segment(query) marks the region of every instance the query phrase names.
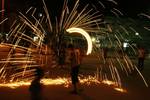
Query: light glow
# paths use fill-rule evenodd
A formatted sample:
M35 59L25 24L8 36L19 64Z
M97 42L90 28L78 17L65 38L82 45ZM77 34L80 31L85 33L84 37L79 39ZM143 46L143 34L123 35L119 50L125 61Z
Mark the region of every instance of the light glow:
M90 76L88 77L80 78L79 76L79 79L81 84L84 85L84 84L91 85L93 83L98 84L96 85L104 84L108 85L112 87L113 87L113 89L120 92L125 92L123 93L127 92L127 91L121 88L117 87L117 85L115 84L116 83L109 80L105 81L101 81L103 82L97 80L96 77ZM41 83L44 85L62 85L67 88L70 86L71 86L71 82L70 78L61 78L59 77L54 79L50 78L45 78L41 80ZM29 86L31 83L31 81L20 81L18 82L2 83L1 82L0 87L7 87L13 89L15 89L22 86Z
M74 28L70 28L66 30L67 32L72 33L79 33L85 37L87 41L88 47L86 55L87 53L87 55L91 53L92 51L92 42L91 38L88 33L84 30L80 28L78 28L72 27Z
M117 91L126 93L127 91L121 88L113 88Z

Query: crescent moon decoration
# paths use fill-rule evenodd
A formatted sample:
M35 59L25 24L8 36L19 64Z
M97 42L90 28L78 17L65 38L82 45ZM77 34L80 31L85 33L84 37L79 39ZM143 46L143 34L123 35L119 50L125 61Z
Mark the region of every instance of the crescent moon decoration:
M80 28L78 28L72 27L74 28L70 28L66 30L67 32L72 33L79 33L85 37L87 41L88 46L87 51L87 53L85 54L89 55L92 51L92 46L93 48L92 43L92 42L91 38L88 33L84 30Z

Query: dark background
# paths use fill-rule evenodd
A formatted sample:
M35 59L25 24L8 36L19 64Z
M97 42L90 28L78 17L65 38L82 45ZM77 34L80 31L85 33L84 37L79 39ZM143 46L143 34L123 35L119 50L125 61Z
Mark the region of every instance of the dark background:
M90 3L88 4L93 4L98 7L99 10L105 13L108 13L112 8L116 8L122 12L125 16L129 16L133 17L142 12L145 12L149 8L150 10L150 0L115 0L118 4L116 5L109 1L112 1L110 0L99 0L105 5L106 9L104 10L98 2L98 0L80 0L80 6L82 6L81 8L87 4ZM26 9L30 7L31 6L37 7L38 9L42 9L42 0L11 0L7 2L9 3L10 1L10 7L10 11L18 11L22 10L21 11ZM58 12L60 12L62 5L64 0L45 0L46 4L47 5L49 10L51 10L51 13L53 13L53 15L57 15ZM73 2L77 0L68 0L71 5L72 3ZM9 4L6 4L8 5L9 5Z
M115 0L118 4L116 5L111 2L111 0L100 0L105 6L107 8L105 9L104 10L98 2L99 0L80 0L80 4L81 8L87 4L90 3L88 4L93 4L102 12L107 14L108 12L109 14L110 9L115 8L116 8L122 12L125 16L135 17L138 14L142 12L144 12L148 10L148 7L150 10L150 0ZM31 6L38 7L36 8L41 9L42 5L42 0L11 0L9 1L10 3L10 11L14 11L15 10L19 11L20 10L24 10L30 7ZM57 15L60 11L64 0L45 0L46 4L48 7L48 8L53 15ZM71 4L73 4L71 3L77 0L75 0L68 0L70 5Z

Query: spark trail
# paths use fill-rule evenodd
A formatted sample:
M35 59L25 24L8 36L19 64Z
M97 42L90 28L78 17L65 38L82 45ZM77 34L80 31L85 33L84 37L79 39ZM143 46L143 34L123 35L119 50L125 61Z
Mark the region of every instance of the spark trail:
M132 71L136 70L140 75L144 81L147 87L148 86L145 80L134 64L128 56L124 51L122 47L122 43L125 39L125 35L121 34L122 30L129 37L129 31L123 26L118 26L121 28L117 29L113 28L111 25L105 24L105 21L103 21L102 14L98 11L92 8L89 8L89 4L85 5L85 7L80 11L78 11L79 6L79 0L76 1L72 9L69 9L68 0L64 0L64 3L62 9L60 18L56 17L56 21L53 23L51 22L51 18L48 12L45 1L42 0L43 4L43 9L44 13L41 18L37 18L36 14L38 13L36 8L31 7L27 10L25 14L19 12L19 15L20 21L16 20L11 27L11 29L8 35L8 42L0 44L2 45L10 49L10 50L6 56L6 58L0 61L1 66L0 69L0 78L3 83L16 82L25 81L29 81L33 79L34 73L34 67L42 67L46 72L50 72L48 71L53 68L48 65L53 65L58 66L57 60L59 57L60 49L62 45L64 37L68 35L69 30L73 29L73 28L77 29L81 29L83 31L72 31L74 32L78 32L82 34L85 38L81 37L84 41L88 36L88 44L87 42L89 48L87 54L89 54L92 50L92 53L98 52L97 58L99 59L100 64L95 70L96 78L95 76L93 80L105 83L111 84L111 80L117 87L120 87L115 89L122 91L121 90L122 85L121 80L120 73L124 72L128 76ZM91 39L90 36L99 36L100 34L101 38L99 44L101 46L96 46L95 42L91 43ZM105 58L104 53L104 47L115 48L111 52L111 57ZM115 8L109 12L113 13L117 17L124 15L120 11ZM107 0L110 2L117 4L114 0ZM102 2L98 3L105 8L106 8ZM102 29L101 25L105 25L106 27ZM130 46L135 53L134 47ZM106 44L108 46L102 46ZM85 79L87 79L86 77L85 75Z

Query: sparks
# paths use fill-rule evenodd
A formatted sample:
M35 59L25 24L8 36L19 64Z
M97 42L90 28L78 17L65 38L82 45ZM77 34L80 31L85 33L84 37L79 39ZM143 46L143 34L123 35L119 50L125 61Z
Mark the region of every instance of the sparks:
M92 42L91 38L87 32L80 28L76 28L72 27L74 28L70 28L66 30L67 32L72 33L79 33L85 37L87 41L88 45L87 54L86 52L87 55L91 53L92 51Z
M108 81L104 83L105 82L102 82L98 81L95 77L89 76L90 77L85 78L87 77L83 78L78 78L80 79L80 83L83 85L84 84L91 85L92 83L96 83L98 85L103 84L110 85L109 83L111 83L111 86L115 89L114 90L125 93L126 92L127 92L125 89L116 87L114 83L115 82ZM70 78L59 78L61 77L53 79L49 78L45 78L41 80L41 83L44 85L62 85L67 88L71 85L71 83ZM22 86L29 86L31 83L31 81L20 81L18 82L3 83L3 85L1 82L0 87L7 87L13 89L15 89Z

